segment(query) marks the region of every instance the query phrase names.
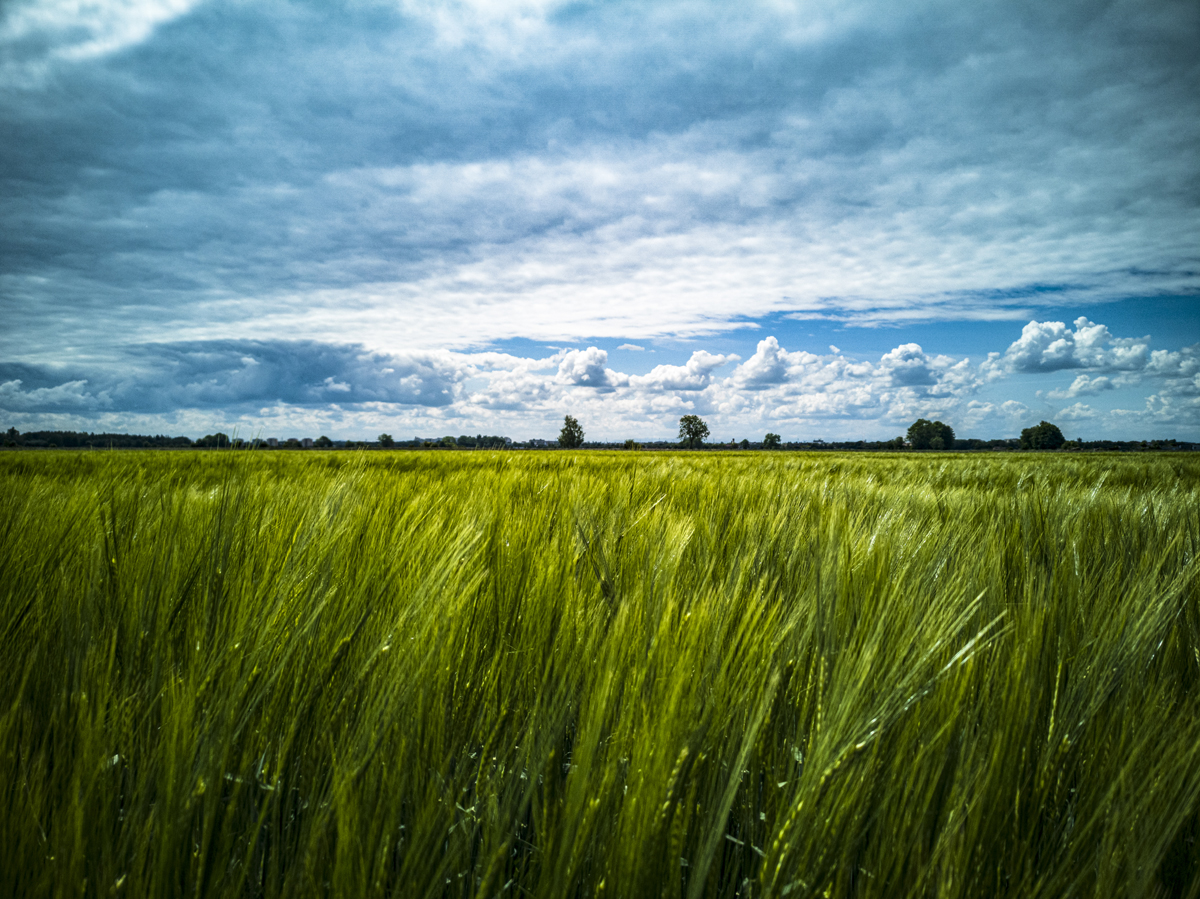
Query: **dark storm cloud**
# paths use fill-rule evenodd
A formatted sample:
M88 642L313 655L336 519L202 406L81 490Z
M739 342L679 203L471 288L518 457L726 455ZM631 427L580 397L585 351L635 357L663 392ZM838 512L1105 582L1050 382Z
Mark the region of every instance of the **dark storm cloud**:
M179 409L245 409L280 403L298 406L339 406L350 409L375 402L430 407L446 406L459 397L464 367L446 354L414 354L398 357L368 352L357 346L333 345L312 342L210 341L133 347L119 368L0 364L0 409L20 412L97 411L168 412Z

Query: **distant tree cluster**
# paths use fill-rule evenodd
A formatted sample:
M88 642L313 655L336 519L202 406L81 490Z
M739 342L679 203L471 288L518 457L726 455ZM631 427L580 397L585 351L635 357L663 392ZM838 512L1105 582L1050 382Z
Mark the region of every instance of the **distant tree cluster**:
M1066 441L1060 429L1052 423L1042 420L1037 426L1023 429L1020 436L1020 449L1055 450L1063 446Z
M1200 444L1181 443L1174 439L1146 441L1067 440L1055 424L1045 421L1022 431L1020 438L980 439L958 439L950 426L937 420L918 419L908 429L906 437L899 436L889 440L829 442L818 439L806 442L787 442L777 433L767 432L760 441L732 440L705 444L711 433L706 422L694 413L679 418L679 442L662 441L640 442L632 438L621 442L585 442L584 429L575 417L567 414L557 441L534 439L516 444L508 437L483 434L397 440L383 432L375 442L353 441L334 442L326 434L314 439L241 439L219 431L193 441L187 437L59 431L22 432L10 427L2 436L6 447L123 449L136 448L261 449L329 449L337 447L352 450L407 448L448 449L501 449L511 446L533 449L554 446L570 449L584 447L637 450L698 449L706 446L714 450L741 450L895 451L904 449L978 451L1052 450L1059 451L1190 451L1200 449Z
M480 434L473 437L467 435L463 435L457 438L457 446L478 449L504 449L511 441L510 439L499 435L484 435Z
M173 437L165 435L150 435L57 431L36 431L22 433L15 428L9 428L4 435L4 445L15 447L108 448L171 448L190 447L194 443L187 437Z
M907 431L907 441L913 449L926 450L939 450L954 449L955 435L951 427L939 421L931 421L922 418L913 423Z

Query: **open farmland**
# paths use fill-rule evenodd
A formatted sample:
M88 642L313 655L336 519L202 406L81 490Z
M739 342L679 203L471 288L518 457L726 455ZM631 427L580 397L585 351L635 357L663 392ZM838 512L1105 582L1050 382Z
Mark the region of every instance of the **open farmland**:
M1187 454L1113 456L545 453L272 453L18 452L0 456L0 895L252 897L339 896L1197 896L1200 884L1200 461Z

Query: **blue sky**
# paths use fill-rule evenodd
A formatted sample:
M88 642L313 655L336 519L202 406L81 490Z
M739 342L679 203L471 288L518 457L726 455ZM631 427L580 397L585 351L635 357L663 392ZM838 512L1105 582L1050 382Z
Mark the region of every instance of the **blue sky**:
M918 416L944 419L962 436L1010 436L1045 417L1074 437L1200 437L1200 8L1193 2L652 2L197 2L193 0L7 0L0 11L0 425L199 434L216 430L345 438L473 433L553 437L568 412L596 439L673 437L680 414L701 413L717 438L872 438L898 435Z

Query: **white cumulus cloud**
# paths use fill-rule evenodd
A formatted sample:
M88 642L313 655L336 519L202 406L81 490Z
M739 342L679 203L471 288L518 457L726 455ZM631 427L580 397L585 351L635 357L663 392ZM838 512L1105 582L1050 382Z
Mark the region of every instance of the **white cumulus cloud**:
M1085 316L1074 320L1073 330L1062 322L1030 322L1024 327L1020 338L1012 343L999 362L1011 372L1051 372L1065 369L1080 368L1108 371L1128 371L1143 369L1150 359L1149 338L1116 338L1105 325L1092 323Z

